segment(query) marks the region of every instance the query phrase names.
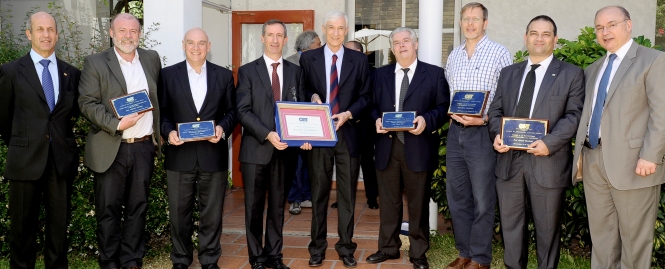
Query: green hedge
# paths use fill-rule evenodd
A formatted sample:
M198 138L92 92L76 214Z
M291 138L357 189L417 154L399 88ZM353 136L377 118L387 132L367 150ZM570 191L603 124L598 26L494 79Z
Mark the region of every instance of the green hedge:
M565 204L562 224L562 241L565 246L569 246L574 240L582 246L591 246L591 240L589 230L583 184L579 183L568 188L566 192ZM594 29L586 26L575 41L571 41L560 38L558 43L559 47L554 50L554 56L563 61L585 68L607 52L597 43ZM446 218L450 218L450 214L445 193L446 168L445 159L446 149L445 145L448 123L438 131L441 138L439 150L439 167L433 174L432 189L433 197L439 206L439 210ZM662 190L657 219L655 225L655 234L652 266L659 268L665 268L665 185L661 185ZM515 54L514 61L519 62L525 60L528 55L528 51L519 51ZM638 43L648 47L652 47L651 41L641 36L633 39ZM500 217L497 209L495 224L495 233L500 234ZM528 224L531 242L535 241L532 221Z

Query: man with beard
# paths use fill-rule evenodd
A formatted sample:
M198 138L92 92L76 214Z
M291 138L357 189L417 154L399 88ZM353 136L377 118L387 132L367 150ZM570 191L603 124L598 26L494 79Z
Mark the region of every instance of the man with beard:
M102 269L119 268L141 269L145 248L145 229L150 179L154 168L154 156L159 153L159 111L157 87L161 65L158 53L154 51L138 49L141 27L138 20L130 14L122 13L114 17L111 21L110 36L113 40L114 47L103 52L86 57L79 87L79 106L83 115L92 123L86 139L84 162L94 173L95 185L97 229L99 264ZM146 89L154 110L142 113L136 113L117 119L108 100Z

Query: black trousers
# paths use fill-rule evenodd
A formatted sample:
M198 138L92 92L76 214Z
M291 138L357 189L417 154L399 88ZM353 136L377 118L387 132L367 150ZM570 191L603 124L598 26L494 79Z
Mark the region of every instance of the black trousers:
M221 246L219 241L221 234L222 224L224 195L228 184L228 172L204 172L197 164L193 170L184 172L167 170L168 190L169 217L173 247L170 254L173 264L181 264L190 265L193 261L193 247L192 240L194 203L198 201L199 213L199 222L198 237L199 241L198 256L199 261L202 265L216 263L221 255Z
M430 195L430 186L428 178L429 172L414 172L407 167L404 145L395 135L392 142L392 147L388 164L385 170L377 170L378 177L381 179L378 184L381 195L379 197L381 205L380 210L379 250L394 256L398 256L401 243L399 236L403 214L402 193L406 194L408 205L409 237L410 244L409 253L410 258L422 259L426 257L426 253L429 248L429 210L428 206Z
M245 197L245 217L247 244L249 259L250 263L261 262L263 263L282 258L284 216L284 206L286 198L285 189L285 183L286 163L297 161L289 151L281 151L274 149L271 161L265 165L246 163L241 163L241 170L244 183ZM266 212L265 241L265 246L263 238L263 217L266 200L267 193L268 207Z
M70 213L70 207L73 179L66 179L58 177L52 152L49 150L48 160L43 174L37 181L23 181L15 179L9 179L9 201L10 233L9 237L10 245L10 268L35 268L36 253L37 249L36 237L39 227L39 219L40 205L43 203L46 214L45 224L44 261L46 269L55 268L68 268L67 252L68 248L67 235L67 229Z
M374 143L376 139L376 131L375 124L369 116L367 120L363 119L362 124L362 143L360 143L360 165L362 170L364 186L365 186L366 197L368 201L372 200L376 200L379 194L378 187L374 156L375 152Z
M354 227L354 209L356 198L357 182L360 167L359 158L350 156L343 132L337 132L338 142L334 148L313 148L311 152L308 165L312 194L312 208L311 241L308 247L310 255L324 255L327 248L327 224L328 202L331 189L333 170L335 164L336 170L338 225L339 240L334 247L340 256L354 253L357 247L356 243L352 242Z
M154 167L155 148L151 140L130 144L126 143L121 144L114 162L107 171L95 174L96 215L97 221L97 234L99 253L99 265L103 269L138 266L142 266L142 262L145 252L145 234L146 216L148 205L149 186Z

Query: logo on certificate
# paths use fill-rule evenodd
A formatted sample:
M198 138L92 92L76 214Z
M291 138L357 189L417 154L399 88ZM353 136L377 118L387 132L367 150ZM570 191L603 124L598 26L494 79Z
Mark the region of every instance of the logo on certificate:
M464 97L465 100L472 100L474 96L473 94L466 94Z
M518 126L518 130L523 131L528 131L530 127L530 124L519 124Z
M133 97L129 97L128 99L127 97L127 102L130 103L134 102L135 98Z
M299 117L299 121L302 122L307 122L308 119L306 118L301 117L300 119Z
M403 114L395 114L395 116L393 117L398 118L402 118Z
M196 129L200 127L200 124L194 124L193 123L192 128Z

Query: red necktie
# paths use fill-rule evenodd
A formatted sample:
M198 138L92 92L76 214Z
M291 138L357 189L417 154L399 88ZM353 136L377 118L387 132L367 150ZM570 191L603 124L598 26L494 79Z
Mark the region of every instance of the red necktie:
M272 79L271 84L273 93L274 101L280 101L280 85L279 78L277 72L277 68L280 63L272 63L273 70L272 73Z
M332 108L332 113L333 115L339 113L339 105L337 96L338 94L339 89L338 80L337 68L336 67L337 55L333 54L332 58L332 62L330 78L330 98L329 103Z

